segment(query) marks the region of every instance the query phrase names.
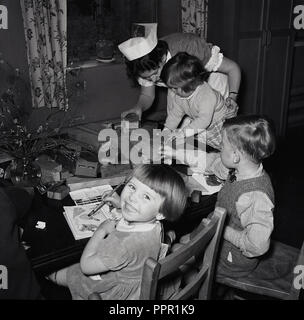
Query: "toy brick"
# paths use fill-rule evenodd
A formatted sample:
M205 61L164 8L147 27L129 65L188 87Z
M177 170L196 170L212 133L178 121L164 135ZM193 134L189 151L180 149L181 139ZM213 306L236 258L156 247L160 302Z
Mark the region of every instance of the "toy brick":
M81 158L77 160L75 170L75 175L82 176L93 177L97 177L98 167L98 162L88 161L84 159Z
M62 165L56 162L47 156L43 155L36 160L36 162L39 166L41 170L41 182L44 183L56 181L60 181L61 177Z
M108 165L101 165L100 168L101 177L103 178L114 177L124 175L128 175L131 171L132 170L130 164L110 164Z
M69 170L63 169L63 171L61 173L61 179L59 180L65 180L69 177L73 176L73 174L68 171Z
M68 186L64 185L62 185L57 187L51 188L47 191L47 197L50 199L61 200L65 198L69 193L70 190Z
M120 183L125 179L124 175L115 177L107 178L98 178L96 179L92 178L72 177L68 178L67 180L67 184L71 191L97 186L106 185L108 184L112 186L116 186Z

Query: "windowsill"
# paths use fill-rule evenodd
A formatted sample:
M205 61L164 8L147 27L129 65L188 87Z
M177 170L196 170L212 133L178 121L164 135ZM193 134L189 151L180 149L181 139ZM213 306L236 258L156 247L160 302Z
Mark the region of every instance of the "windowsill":
M96 58L83 61L76 62L70 63L68 67L67 68L68 71L81 68L81 69L85 69L90 68L102 66L108 66L120 64L124 64L123 59L121 56L114 56L114 57L112 60L104 61L97 60Z

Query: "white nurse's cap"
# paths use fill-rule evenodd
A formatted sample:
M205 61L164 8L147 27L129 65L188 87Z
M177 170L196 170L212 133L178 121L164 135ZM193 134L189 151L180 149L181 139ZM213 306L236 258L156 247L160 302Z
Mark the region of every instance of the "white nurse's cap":
M135 37L128 40L118 45L119 49L126 58L130 61L137 59L144 56L152 51L156 46L158 41L157 38L157 23L148 23L144 24L137 24L144 26L145 30L145 37Z

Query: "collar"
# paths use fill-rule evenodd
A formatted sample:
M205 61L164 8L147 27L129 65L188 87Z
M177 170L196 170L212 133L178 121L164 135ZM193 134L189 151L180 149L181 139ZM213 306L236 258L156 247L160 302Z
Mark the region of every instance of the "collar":
M157 226L160 226L160 222L156 220L154 223L144 223L146 222L140 223L130 223L123 218L118 222L118 223L116 226L116 230L123 232L141 232L150 231Z
M202 85L201 83L201 85L197 86L195 90L192 92L190 96L186 97L178 97L182 100L189 100L197 93L199 89Z
M242 175L237 173L235 174L237 181L259 177L263 174L263 167L262 163L261 163L255 172L251 173L252 174L248 174Z

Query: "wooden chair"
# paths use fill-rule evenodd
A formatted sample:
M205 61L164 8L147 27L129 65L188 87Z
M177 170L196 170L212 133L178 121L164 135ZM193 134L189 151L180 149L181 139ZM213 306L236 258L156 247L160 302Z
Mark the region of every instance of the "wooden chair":
M163 299L170 300L181 300L197 298L203 300L210 299L216 258L223 229L226 212L223 208L216 208L209 224L205 226L202 222L195 231L191 233L189 241L159 261L149 258L145 262L142 279L140 299L145 300ZM163 288L170 287L171 283L178 290L169 296L165 294Z
M224 285L234 290L234 294L230 294L230 298L235 299L244 299L244 292L260 296L284 300L297 300L300 298L301 289L294 285L295 278L296 276L294 268L298 265L304 266L304 241L300 250L277 241L272 241L271 246L269 251L262 259L255 270L245 277L233 278L218 276L215 278L217 283Z
M223 229L226 215L226 210L217 207L210 222L206 227L202 222L189 236L189 241L185 244L181 244L178 250L172 252L170 249L175 237L171 230L164 235L164 240L169 246L168 255L158 261L148 257L145 263L143 271L140 298L140 300L149 300L160 299L167 300L187 299L198 296L199 299L210 299L216 258ZM101 300L99 293L91 293L88 298L90 300ZM182 288L179 286L185 284L186 279L186 285Z

